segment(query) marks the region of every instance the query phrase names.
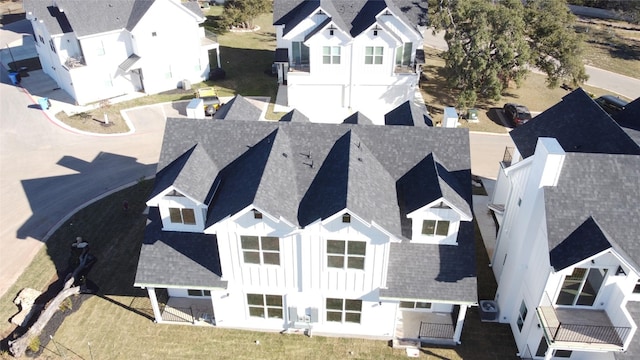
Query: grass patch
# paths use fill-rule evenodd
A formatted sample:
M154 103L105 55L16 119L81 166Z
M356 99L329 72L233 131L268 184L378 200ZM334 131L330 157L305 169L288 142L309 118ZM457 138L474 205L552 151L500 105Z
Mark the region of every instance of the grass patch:
M580 33L584 36L584 42L585 46L584 57L585 64L628 76L635 78L640 79L640 44L640 26L624 22L611 20L605 20L579 17L577 20L576 31Z
M476 123L470 123L465 120L460 120L461 126L476 131L503 133L507 131L502 122L500 113L504 104L508 102L520 103L527 106L533 114L542 112L560 101L569 91L559 88L551 89L547 87L544 74L529 73L526 79L519 88L514 86L507 89L499 101L485 101L479 100L475 107L479 109L478 116L480 121ZM426 62L423 68L423 80L420 85L421 91L430 113L436 123L441 123L443 119L443 110L445 106L456 106L459 90L451 87L447 84L444 69L444 60L440 57L441 51L425 47ZM608 93L604 90L584 85L583 89L596 97Z

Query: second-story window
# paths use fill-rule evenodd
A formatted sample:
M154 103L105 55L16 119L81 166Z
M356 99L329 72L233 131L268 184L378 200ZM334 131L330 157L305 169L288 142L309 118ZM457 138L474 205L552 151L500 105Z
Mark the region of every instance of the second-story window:
M350 269L358 269L363 270L364 268L366 251L366 242L364 241L327 240L327 266L331 268Z
M340 64L340 47L336 46L324 46L323 49L323 64Z
M401 46L396 49L396 66L409 66L411 63L412 48L412 44L410 41L409 43L405 43Z
M422 235L431 236L447 236L449 231L450 221L442 220L423 220Z
M57 53L53 39L50 39L49 42L51 50L55 53Z
M309 67L309 47L305 45L301 42L292 42L292 62L294 67Z
M241 245L243 253L243 258L245 263L252 264L280 265L279 244L279 237L259 236L241 236Z
M382 64L383 62L383 47L376 47L368 46L366 47L365 48L365 64Z
M169 208L170 220L173 223L180 223L188 225L196 225L195 214L194 209L184 208Z

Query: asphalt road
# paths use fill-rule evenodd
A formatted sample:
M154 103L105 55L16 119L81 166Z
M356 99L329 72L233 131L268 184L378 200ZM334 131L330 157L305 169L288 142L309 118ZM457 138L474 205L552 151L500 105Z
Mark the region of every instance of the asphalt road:
M31 97L20 88L9 85L6 71L2 68L0 90L0 216L3 222L0 232L0 295L4 294L34 257L47 235L56 225L89 201L134 182L141 177L154 175L159 153L164 125L164 118L160 116L152 121L134 120L136 133L128 136L106 137L77 134L64 129L49 119L34 103Z

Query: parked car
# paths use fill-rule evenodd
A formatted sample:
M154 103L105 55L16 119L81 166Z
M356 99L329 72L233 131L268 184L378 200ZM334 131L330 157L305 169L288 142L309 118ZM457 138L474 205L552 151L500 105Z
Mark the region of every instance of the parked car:
M622 110L624 110L628 102L612 95L605 95L598 97L595 101L604 111L611 115L612 115Z
M196 97L203 100L204 106L205 114L209 116L213 116L221 105L217 92L214 87L207 87L205 88L201 88L196 91Z
M531 114L526 106L513 103L506 103L503 108L505 116L516 126L519 126L528 122L531 118Z

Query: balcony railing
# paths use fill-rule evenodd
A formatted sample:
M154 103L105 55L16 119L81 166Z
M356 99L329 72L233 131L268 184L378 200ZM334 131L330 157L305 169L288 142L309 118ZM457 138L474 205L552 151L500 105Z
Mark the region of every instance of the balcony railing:
M537 309L537 314L544 329L545 335L550 343L571 343L576 345L581 344L588 346L595 346L599 348L605 347L620 351L627 338L631 332L631 327L627 326L614 326L607 314L604 310L591 310L591 309L555 307L551 301L549 296L545 293L542 304Z
M310 72L310 64L294 64L292 63L289 67L289 71L294 72Z
M514 147L506 147L505 150L502 161L501 162L503 168L508 168L506 167L512 166L511 165L513 158L514 151Z

